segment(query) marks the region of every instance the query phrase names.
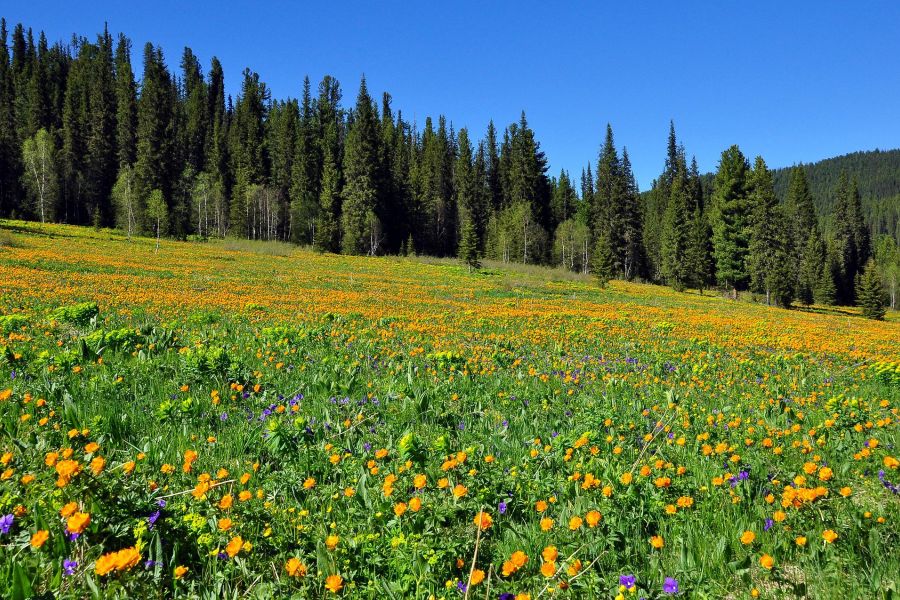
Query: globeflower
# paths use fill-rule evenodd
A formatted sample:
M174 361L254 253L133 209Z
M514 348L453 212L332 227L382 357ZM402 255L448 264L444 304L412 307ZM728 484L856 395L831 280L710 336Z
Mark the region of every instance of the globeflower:
M36 549L41 547L46 542L49 537L49 532L46 530L40 530L33 534L30 540L30 545Z
M87 513L77 512L67 519L67 531L71 534L82 534L90 522L90 515Z
M307 568L297 557L292 557L285 563L285 569L289 576L294 577L304 577L307 572Z
M838 534L834 531L830 529L823 531L822 536L826 543L832 543L838 538Z
M343 581L342 577L338 574L334 574L327 577L325 586L327 590L335 594L341 591L343 587Z
M473 523L477 526L482 530L486 530L492 526L493 520L490 514L484 511L480 511L473 520Z
M772 569L774 565L774 558L767 554L763 554L760 558L759 562L762 567L768 570Z

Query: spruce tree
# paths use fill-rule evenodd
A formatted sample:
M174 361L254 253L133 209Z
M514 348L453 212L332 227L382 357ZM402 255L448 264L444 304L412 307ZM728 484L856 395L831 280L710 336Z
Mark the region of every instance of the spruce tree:
M685 170L683 162L669 186L670 194L663 221L660 252L661 264L661 274L665 282L673 288L679 291L684 289L691 277L689 257L689 252L692 240L691 232L692 216L688 209L688 193L685 177Z
M840 260L840 276L837 281L838 295L838 302L847 305L854 305L856 278L862 271L871 251L869 233L863 215L860 196L856 180L848 180L847 174L842 171L835 191L836 199L836 207L834 216L836 249Z
M478 247L478 241L475 232L475 228L471 220L466 220L463 225L462 230L459 248L459 257L468 267L470 272L474 269L480 269L481 265Z
M879 320L883 320L885 315L884 294L882 284L874 260L869 259L863 270L856 287L857 304L861 307L863 316L870 319Z
M592 261L591 270L597 280L600 287L605 288L614 274L614 258L610 248L610 244L605 232L602 229L595 242L592 257Z
M752 207L747 259L751 290L766 295L766 304L771 304L773 299L779 304L787 307L792 299L793 285L787 242L786 228L781 208L775 195L773 178L762 157L757 156L750 178L751 195L750 202Z
M710 216L713 234L713 245L717 279L721 286L732 289L732 296L736 298L738 290L744 288L748 278L746 263L748 248L749 219L750 207L748 196L748 162L737 146L733 145L722 153L715 180L715 191L712 199Z
M136 157L137 103L136 87L131 62L131 42L121 33L118 40L115 57L116 117L116 140L118 163L119 169L133 164Z
M364 76L361 81L351 126L346 140L344 165L345 183L342 194L342 210L341 221L342 251L347 254L377 254L382 240L382 231L381 224L376 214L378 185L377 175L380 138L376 111L367 89Z

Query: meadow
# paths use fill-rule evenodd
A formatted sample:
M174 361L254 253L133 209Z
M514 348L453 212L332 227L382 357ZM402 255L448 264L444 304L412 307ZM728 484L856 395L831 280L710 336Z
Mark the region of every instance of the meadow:
M490 265L478 274L455 262L320 254L286 245L243 242L185 242L130 239L115 231L4 221L0 249L0 573L7 597L362 598L896 598L900 593L900 323L894 314L881 323L848 312L786 310L615 280L601 290L591 278L545 269Z

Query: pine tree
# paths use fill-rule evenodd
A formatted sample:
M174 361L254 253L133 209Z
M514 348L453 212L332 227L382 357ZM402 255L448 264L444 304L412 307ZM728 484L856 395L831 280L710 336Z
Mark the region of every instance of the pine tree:
M669 186L670 194L663 221L660 252L661 266L661 274L665 282L678 291L683 290L689 281L691 276L689 257L689 252L692 240L691 233L692 216L688 209L688 194L685 169L683 162Z
M775 195L773 178L762 157L758 155L750 179L751 194L750 201L752 207L747 259L747 267L749 272L751 289L756 292L765 294L767 305L772 303L773 298L778 305L789 306L793 293L793 282L787 247L787 235L781 208Z
M136 158L137 102L136 86L131 63L131 43L124 35L120 34L118 40L115 56L115 76L116 98L116 142L119 168L132 165Z
M828 248L818 279L814 292L816 303L828 306L836 305L838 299L838 294L836 282L841 276L840 260L836 251L832 248Z
M459 249L459 257L468 267L470 272L474 269L480 269L481 265L478 247L478 241L475 232L475 228L471 220L466 220L463 225Z
M852 305L855 301L855 286L856 278L862 271L871 251L869 233L862 211L860 196L856 181L849 181L846 173L842 172L836 188L836 207L834 216L836 249L840 259L840 276L837 282L838 302L847 305Z
M620 175L622 188L622 195L620 200L619 261L624 279L630 280L642 272L645 253L643 245L643 218L639 190L633 174L627 149L623 149Z
M875 264L873 260L869 259L865 266L857 284L856 293L858 304L861 307L863 316L869 319L879 320L883 320L885 315L884 294L881 281Z
M377 254L382 240L381 224L376 214L378 187L377 175L380 138L376 111L367 89L364 76L361 81L352 123L347 138L345 146L344 172L346 181L342 194L342 212L341 219L342 251L347 254Z
M816 298L816 290L820 283L826 260L827 248L817 228L813 228L809 233L803 247L803 256L800 265L796 289L796 296L798 301L808 306L812 304Z
M610 249L610 243L605 232L601 230L599 237L596 239L593 252L591 269L601 288L605 288L614 274L614 258Z
M0 18L0 216L16 216L20 210L19 201L19 183L21 172L20 155L15 127L13 75L9 62L10 58L7 42L8 31L5 19Z
M747 281L746 261L748 250L748 221L750 209L748 198L748 163L738 146L734 145L723 152L716 175L710 218L713 232L713 245L717 280L723 286L732 290L732 296L736 298L738 289L743 289Z

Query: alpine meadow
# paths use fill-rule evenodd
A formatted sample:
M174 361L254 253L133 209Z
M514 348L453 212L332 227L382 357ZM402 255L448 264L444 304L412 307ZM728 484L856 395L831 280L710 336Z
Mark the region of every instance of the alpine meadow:
M283 16L248 6L185 30L188 13L99 3L79 19L39 2L23 13L47 20L47 32L0 18L0 598L330 598L459 600L900 598L900 149L809 151L826 138L880 141L837 130L844 116L900 141L900 112L825 99L832 84L763 89L762 65L745 65L749 95L793 120L816 93L816 135L807 135L801 118L786 137L704 91L679 104L680 87L663 92L652 68L639 72L645 103L620 113L633 96L575 86L548 117L546 77L501 125L461 99L462 95L509 115L503 89L518 85L500 66L538 57L516 19L492 24L499 37L448 55L435 48L452 25L435 6L417 33L393 40L386 13L336 27L320 11L288 5ZM708 69L694 86L729 85L729 43L712 34L624 49L663 64L692 61L691 43ZM106 12L148 38L166 31L196 35L198 53L148 42L137 51L125 33L71 34L71 28ZM881 65L884 99L900 93L886 58L898 44L888 27L854 20L847 36L872 35L857 59ZM233 82L215 52L229 44L297 85L283 100L249 67ZM563 64L591 48L592 37L563 34L526 1L520 8L546 27L544 55ZM437 96L479 130L420 112L432 79L453 72L465 79ZM829 18L861 9L824 4L821 20L783 38L811 44L844 28ZM297 78L302 63L354 72L389 65L344 87L335 75ZM404 112L372 84L388 77L405 82L413 108ZM268 51L291 43L327 47L295 64ZM675 107L645 135L635 122L664 97ZM771 163L729 140L736 130L776 158ZM577 128L594 136L577 172L562 166L581 151ZM261 23L273 28L262 55L252 47ZM574 8L558 8L568 28L587 18ZM877 21L896 24L900 11L885 2ZM749 18L747 27L781 31L761 14ZM710 12L734 28L736 6ZM636 142L626 147L613 131L618 119ZM472 68L471 53L491 47L481 58L497 68ZM568 130L543 146L535 130ZM285 38L279 19L306 32ZM378 45L409 50L387 59ZM359 44L332 45L324 31ZM226 39L230 27L246 27L247 35ZM571 129L569 109L587 120ZM869 55L884 32L884 53Z

